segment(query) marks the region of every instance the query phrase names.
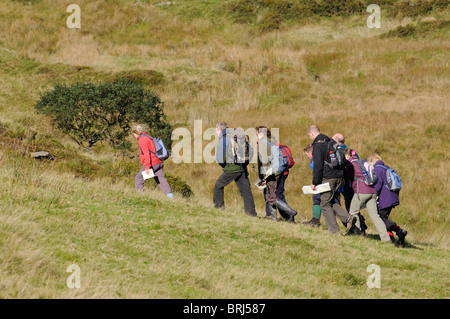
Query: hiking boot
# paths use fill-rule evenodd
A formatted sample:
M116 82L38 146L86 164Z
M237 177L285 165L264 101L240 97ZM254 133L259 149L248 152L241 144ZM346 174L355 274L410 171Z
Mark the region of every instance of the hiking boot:
M269 209L270 215L266 215L266 218L270 218L273 221L277 221L277 211L276 207L269 205Z
M396 233L398 237L398 241L399 245L403 245L405 241L405 238L407 234L407 231L403 229L399 229Z
M308 221L303 222L303 224L308 226L315 227L320 227L320 220L314 217L312 217L312 219Z
M353 232L354 228L355 225L357 220L357 216L353 215L351 215L347 221L347 235L349 235Z
M290 207L289 208L288 204L278 199L277 199L275 203L275 207L283 211L288 215L289 215L288 220L289 223L294 222L294 218L297 214L297 212Z

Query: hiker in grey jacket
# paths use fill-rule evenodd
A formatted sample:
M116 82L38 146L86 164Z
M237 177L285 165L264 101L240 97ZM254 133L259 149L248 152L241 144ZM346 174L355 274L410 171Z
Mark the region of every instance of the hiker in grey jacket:
M285 214L288 218L288 222L294 222L294 218L297 212L290 207L287 203L278 198L276 191L280 181L282 172L274 172L272 167L273 159L273 155L271 149L271 145L276 145L276 139L272 138L270 130L264 126L256 127L258 150L258 172L259 178L266 186L264 189L264 194L265 202L269 204L269 211L272 216L272 220L277 221L277 208Z

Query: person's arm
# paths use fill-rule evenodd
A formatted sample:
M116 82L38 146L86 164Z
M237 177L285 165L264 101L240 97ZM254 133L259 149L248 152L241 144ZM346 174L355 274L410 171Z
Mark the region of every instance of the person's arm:
M143 165L145 165L145 170L148 175L151 165L150 149L149 145L150 139L148 138L141 137L139 140L139 147L140 149L143 154L144 159L143 161Z
M226 138L222 136L220 139L219 137L219 139L216 151L216 160L218 164L222 167L224 167L226 164L225 153L226 155Z
M377 174L378 178L377 184L374 187L376 191L378 196L380 196L382 188L383 187L385 183L384 181L384 177L386 174L384 168L379 167L375 167L375 170Z
M313 161L314 159L313 177L312 186L318 185L322 182L323 176L324 154L322 144L317 143L313 145ZM316 187L312 187L314 191L315 188Z

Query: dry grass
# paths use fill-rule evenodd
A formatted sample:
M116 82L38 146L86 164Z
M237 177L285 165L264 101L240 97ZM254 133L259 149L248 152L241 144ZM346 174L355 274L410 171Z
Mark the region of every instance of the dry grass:
M203 130L220 121L245 128L261 125L280 129L281 142L290 146L296 161L287 182L286 197L291 206L299 211L298 221L311 218L312 198L301 194L301 186L310 183L311 175L302 149L310 142L305 131L310 124L318 124L327 136L339 131L345 135L347 144L365 158L374 151L399 172L405 186L401 193L401 205L393 211L392 218L409 231L408 240L414 245L427 245L447 251L449 246L448 227L449 198L446 189L448 184L449 140L446 134L449 130L449 39L380 39L378 35L414 19L382 19L382 30L367 29L362 17L336 18L283 27L280 31L262 34L245 25L222 23L200 18L191 20L148 5L132 6L130 2L78 1L82 11L82 29L69 31L65 25L67 2L43 0L31 6L11 1L3 2L0 8L0 124L7 124L14 137L28 141L55 138L61 140L64 146L74 150L70 143L52 129L48 120L34 114L33 106L39 95L57 82L101 80L107 73L135 69L153 69L164 73L167 83L153 88L166 104L166 112L171 122L193 130L194 120L203 120ZM139 213L144 214L143 202L136 198L128 184L113 185L111 192L91 194L82 190L84 184L77 182L63 183L72 177L32 171L26 188L18 187L21 176L18 167L3 166L3 179L2 248L9 261L2 263L2 271L9 271L8 281L1 284L8 297L32 296L57 297L65 282L54 283L54 279L66 276L64 265L69 258L62 257L56 266L54 256L33 241L34 237L45 239L44 227L66 223L62 216L34 217L36 212L45 212L48 206L36 205L35 196L48 204L55 200L57 209L67 209L80 219L80 224L64 225L64 231L75 231L70 240L95 232L88 223L93 222L100 232L107 233L107 217L93 221L86 217L91 210L106 214L100 206L119 196L135 199ZM121 257L122 251L108 250L109 243L102 243L107 256L114 256L114 261L105 265L122 277L121 283L111 280L102 268L103 259L94 254L82 261L89 276L83 277L86 283L97 288L88 292L64 291L62 297L120 297L147 296L138 282L150 274L159 280L151 287L164 296L231 297L335 297L348 288L325 289L321 279L303 271L297 282L307 278L314 283L309 291L278 287L273 282L289 282L289 275L283 273L275 277L264 271L253 276L236 264L225 264L214 254L213 265L218 266L208 275L203 264L180 253L163 255L171 262L179 258L194 269L188 275L183 267L171 277L157 268L163 261L153 249L144 257ZM189 208L161 206L164 212L178 211L163 224L170 231L178 219L184 220L186 214L201 214L188 222L190 231L199 231L199 239L206 235L196 228L210 227L212 232L220 229L210 218L211 213L222 223L238 229L249 227L246 221L241 222L242 200L234 184L226 188L226 214L240 216L236 222L212 212L212 192L215 180L222 171L216 164L178 164L168 161L165 169L188 182L196 195ZM289 225L263 223L253 229L256 238L261 233L290 237L293 230ZM330 244L323 232L311 232L295 225L300 237L327 252ZM119 213L128 209L127 204L113 200L117 220L110 224L118 235L110 244L122 243ZM56 233L45 249L72 247L75 253L84 243L59 242L63 233ZM154 258L157 262L137 270L136 278L129 274L136 260L140 260ZM255 189L254 193L259 216L265 215L262 194ZM337 242L344 251L347 244L357 248L359 241L347 238ZM100 203L94 208L82 202L95 197ZM238 288L227 275L232 272L235 281L249 279ZM44 291L35 283L37 277L48 284ZM240 233L242 246L253 237ZM131 224L146 221L137 218L124 228L131 232ZM407 290L397 296L406 297L417 292ZM101 182L93 182L89 189L102 188ZM256 174L250 171L251 184L256 182ZM383 256L389 260L393 252L388 249ZM446 296L445 292L440 295L435 287L430 295ZM262 284L250 292L249 287L256 282ZM362 245L363 249L374 250L370 243ZM93 160L104 159L107 154L98 154ZM225 241L233 234L224 233L221 238ZM223 273L214 283L211 276ZM137 240L144 244L147 233ZM435 18L449 17L445 11ZM369 233L376 233L369 222ZM331 265L334 254L326 259ZM295 256L294 245L288 249ZM204 243L200 248L213 249ZM187 286L197 287L193 293ZM16 252L15 245L24 249ZM355 256L363 250L356 248ZM317 74L321 81L313 81Z

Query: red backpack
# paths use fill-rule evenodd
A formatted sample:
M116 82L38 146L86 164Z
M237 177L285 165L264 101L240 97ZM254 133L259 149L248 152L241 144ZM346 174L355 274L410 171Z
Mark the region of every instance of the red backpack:
M283 154L283 155L287 157L288 161L288 168L291 168L295 163L295 162L292 155L291 151L288 146L282 145L278 143L277 143Z

